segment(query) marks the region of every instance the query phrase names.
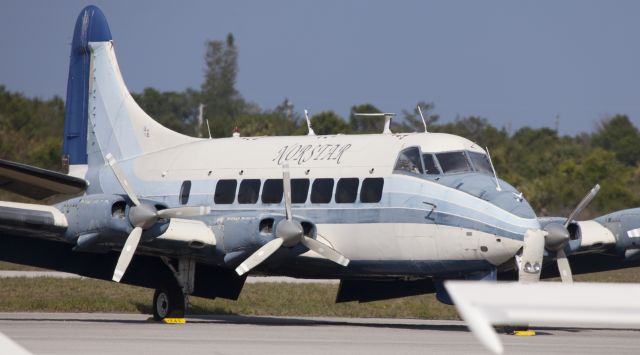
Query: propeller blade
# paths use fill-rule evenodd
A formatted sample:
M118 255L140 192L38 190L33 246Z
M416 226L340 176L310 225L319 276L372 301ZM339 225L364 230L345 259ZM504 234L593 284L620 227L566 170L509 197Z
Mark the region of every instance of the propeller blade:
M241 276L260 264L280 248L283 242L282 238L275 238L269 242L264 245L250 256L242 263L235 269L236 273Z
M119 283L121 279L126 271L139 243L142 232L142 228L136 226L132 231L128 237L122 250L117 263L113 276L112 280Z
M545 238L546 232L539 229L536 230L528 229L524 236L524 240L523 251L519 261L519 282L537 282L540 278L545 245Z
M205 215L209 213L211 209L207 206L187 206L189 207L184 207L170 208L157 211L157 216L163 218L178 218L193 217Z
M291 193L291 182L290 180L289 165L284 163L283 168L283 188L285 203L285 211L287 220L292 221Z
M130 186L126 177L120 168L117 162L110 152L105 157L113 172L115 176L126 193L133 203L137 206L141 204L132 188Z
M567 228L571 221L575 219L582 211L593 199L596 196L600 189L600 185L596 184L589 192L580 202L576 207L571 213L565 222L563 227Z
M345 267L349 264L350 260L332 248L323 243L311 238L304 236L301 243L311 250L332 261Z
M563 283L569 283L569 284L573 283L572 272L565 252L562 249L557 252L557 264L560 275Z

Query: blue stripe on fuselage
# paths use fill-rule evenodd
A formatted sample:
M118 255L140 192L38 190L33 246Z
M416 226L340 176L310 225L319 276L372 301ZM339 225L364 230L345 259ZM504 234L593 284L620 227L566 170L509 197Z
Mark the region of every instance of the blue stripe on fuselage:
M526 230L540 228L537 218L527 218L516 215L491 202L468 193L420 177L395 174L386 177L382 200L378 203L343 203L311 204L293 204L294 214L308 219L317 224L399 223L424 223L467 228L521 241ZM219 214L248 213L284 213L284 204L239 204L217 205L212 202L217 180L193 180L188 205L205 205L213 207L212 216L203 218L214 220ZM134 186L141 186L140 196L166 203L170 207L180 206L178 202L178 195L182 181L143 183L134 179ZM121 189L108 170L101 180L104 191L120 193ZM510 204L522 204L524 208L530 208L527 202L508 196L512 193L506 190L505 195L514 201ZM495 188L495 184L486 188ZM175 193L166 194L167 190Z

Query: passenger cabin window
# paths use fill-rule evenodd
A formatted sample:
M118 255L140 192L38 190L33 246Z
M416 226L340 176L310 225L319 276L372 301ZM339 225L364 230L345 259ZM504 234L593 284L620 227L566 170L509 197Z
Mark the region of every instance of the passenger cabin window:
M493 175L493 172L488 156L482 153L474 152L467 152L470 158L473 165L477 171L487 173Z
M224 179L218 181L215 192L214 197L214 202L217 204L230 204L234 202L236 193L237 184L237 180L228 180Z
M425 169L425 173L429 175L436 175L440 174L440 171L436 164L434 157L432 154L423 154L423 161Z
M334 180L329 178L321 178L319 179L315 179L312 186L311 197L311 203L330 203L333 191Z
M190 180L187 180L182 183L180 191L180 204L185 205L187 204L190 196L191 182Z
M310 182L309 179L291 179L291 195L292 203L305 203L307 199Z
M464 152L447 152L445 153L440 153L436 154L440 166L445 174L452 173L471 171L471 167Z
M395 171L404 171L416 174L423 174L423 169L420 154L420 150L416 147L413 147L402 150L398 157L396 164L394 168Z
M261 199L262 203L281 203L283 196L283 179L269 179L265 181L263 188L262 195Z
M356 200L359 183L359 178L342 178L338 180L336 189L335 198L335 203L354 203Z
M257 202L260 189L260 179L246 179L241 181L238 193L238 203L243 204L254 204Z
M365 178L362 183L362 187L360 193L360 201L364 203L375 203L380 202L382 195L384 180L383 178Z

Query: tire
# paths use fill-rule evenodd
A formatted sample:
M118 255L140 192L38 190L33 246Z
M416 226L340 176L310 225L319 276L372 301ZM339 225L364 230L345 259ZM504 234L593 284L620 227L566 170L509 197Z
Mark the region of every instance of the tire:
M176 288L172 289L162 288L164 289L156 289L154 293L152 308L153 308L153 318L157 321L161 321L166 318L184 318L185 312L185 299L181 289Z

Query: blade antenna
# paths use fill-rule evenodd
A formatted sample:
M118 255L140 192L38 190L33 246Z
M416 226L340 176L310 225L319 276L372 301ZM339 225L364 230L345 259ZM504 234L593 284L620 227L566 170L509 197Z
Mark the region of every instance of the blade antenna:
M420 105L418 103L417 107L420 117L421 117L424 128L424 133L428 133L426 121L423 115Z
M496 190L498 191L502 191L496 171L492 162L491 156L489 150L487 146L486 148L487 156L493 173L496 185Z
M209 122L207 118L205 121L207 126L209 137L209 139L213 139L212 138Z
M308 128L308 136L314 136L316 135L312 127L312 125L310 119L308 115L308 112L305 108L304 113Z

